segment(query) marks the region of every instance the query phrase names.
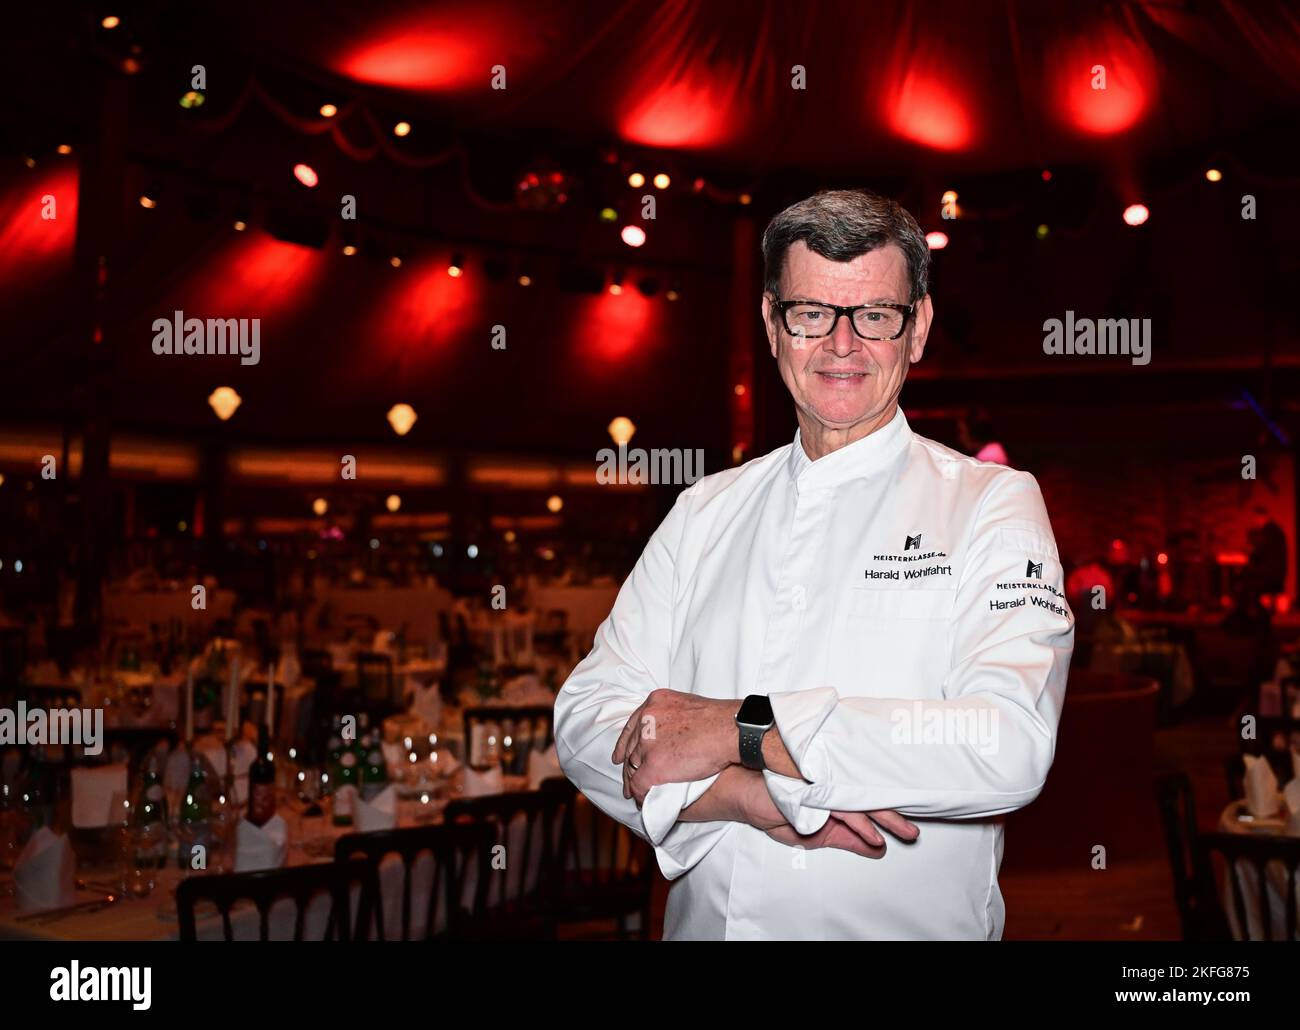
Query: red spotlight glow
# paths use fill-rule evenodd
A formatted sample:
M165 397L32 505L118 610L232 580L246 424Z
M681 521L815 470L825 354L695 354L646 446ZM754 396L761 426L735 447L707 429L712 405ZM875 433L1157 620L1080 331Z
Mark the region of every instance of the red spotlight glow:
M77 168L62 167L57 170L46 170L22 179L19 184L0 194L0 281L16 288L20 282L70 265L76 231L79 194Z
M318 176L314 169L304 163L299 163L294 166L293 173L296 179L303 185L309 188L314 188L318 183Z
M1138 226L1144 224L1148 219L1150 214L1148 209L1145 205L1139 204L1134 204L1127 206L1123 213L1123 219L1125 223L1131 226Z
M545 31L553 27L545 24L528 27L542 32L524 31L524 20L553 21L551 14L528 16L510 4L485 0L470 10L425 11L407 16L366 18L368 31L361 33L361 41L347 45L331 63L339 73L364 83L411 90L444 91L487 90L490 86L490 69L498 63L508 68L512 78L546 54Z
M633 99L619 122L622 137L631 142L648 146L677 147L703 147L726 143L743 128L745 107L739 72L724 68L719 73L690 69L683 75L668 69L646 74L630 95Z
M910 69L904 74L900 85L895 89L886 106L890 128L901 137L937 150L952 151L963 149L970 145L974 135L970 115L955 88L939 77Z
M646 242L646 233L644 229L639 226L629 224L623 227L620 234L623 242L632 247L640 247Z
M1069 123L1079 131L1092 135L1110 135L1126 131L1138 123L1147 113L1155 85L1154 61L1144 43L1133 40L1117 27L1107 26L1067 46L1057 68L1056 92L1062 109ZM1103 74L1105 88L1094 88L1101 85Z
M926 234L925 239L930 250L942 250L948 245L949 237L944 233L940 231L933 231Z

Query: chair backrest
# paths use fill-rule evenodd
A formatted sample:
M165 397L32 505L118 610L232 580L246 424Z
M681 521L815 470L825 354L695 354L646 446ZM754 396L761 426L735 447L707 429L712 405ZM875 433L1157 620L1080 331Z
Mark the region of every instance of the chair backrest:
M180 938L184 941L197 940L196 905L203 900L215 904L222 918L223 936L226 941L234 941L231 910L239 901L252 901L259 915L259 941L270 940L270 910L281 899L291 899L296 907L293 940L303 941L305 916L310 902L323 893L329 895L331 906L323 939L345 941L365 938L374 918L378 894L374 865L362 858L351 861L313 864L240 873L190 876L180 882L176 893ZM360 887L355 922L351 917L351 890L355 884Z
M1265 941L1273 940L1272 912L1274 893L1270 888L1269 864L1278 861L1285 872L1283 908L1284 941L1300 940L1297 934L1297 870L1300 865L1300 838L1275 835L1255 835L1246 833L1214 832L1201 835L1201 845L1207 856L1217 854L1223 857L1227 880L1230 885L1233 908L1242 939L1251 939L1249 914L1251 902L1256 900L1260 928ZM1248 862L1254 873L1254 884L1247 883L1243 875Z
M1184 940L1224 940L1230 937L1226 921L1215 894L1213 874L1196 827L1194 799L1189 778L1182 771L1163 774L1157 781L1157 798L1164 830L1174 889Z
M624 825L611 818L579 794L573 783L563 776L544 780L540 786L541 794L555 797L564 811L556 864L558 871L590 889L622 888L634 884L643 885L649 891L655 865L649 845Z
M493 848L502 847L505 866L491 871L505 873L488 877L483 901L487 915L512 906L545 909L555 874L565 808L563 797L538 791L519 791L453 801L445 809L446 822L464 821L491 825L494 830Z
M335 861L341 862L363 854L375 870L377 881L383 881L380 865L389 855L399 856L402 866L400 941L411 941L414 928L413 911L416 896L414 871L421 856L428 854L432 861L422 939L462 936L484 910L491 848L498 838L495 827L487 823L450 823L344 835L335 842ZM389 939L384 917L385 899L381 888L380 902L376 907L376 926L380 940Z

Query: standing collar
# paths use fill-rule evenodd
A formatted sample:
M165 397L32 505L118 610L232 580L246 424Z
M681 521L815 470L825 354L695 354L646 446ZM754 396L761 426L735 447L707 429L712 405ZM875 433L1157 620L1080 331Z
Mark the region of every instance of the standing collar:
M814 461L809 458L803 447L800 430L796 432L789 460L789 472L798 489L832 487L850 479L869 475L883 467L895 456L905 449L912 440L913 434L900 405L889 423L866 436Z

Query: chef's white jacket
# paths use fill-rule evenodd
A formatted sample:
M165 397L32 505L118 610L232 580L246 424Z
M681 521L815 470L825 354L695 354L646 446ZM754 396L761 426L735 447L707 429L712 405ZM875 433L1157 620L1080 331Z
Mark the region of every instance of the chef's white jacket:
M739 467L706 477L681 493L624 584L592 650L564 684L554 707L557 749L564 771L599 808L651 841L671 887L664 926L667 939L998 939L1005 913L997 879L1003 844L1001 816L1035 799L1051 765L1073 639L1073 617L1063 596L1063 570L1038 485L1030 474L970 458L913 433L900 409L886 427L813 462L799 440ZM609 760L627 718L655 687L736 700L755 693L770 696L779 733L803 778L764 773L770 793L791 824L806 834L822 825L832 810L896 809L918 823L921 837L910 846L888 836L885 857L871 860L842 850L793 848L737 822L680 823L677 816L717 778L653 786L640 810L622 795L621 767Z

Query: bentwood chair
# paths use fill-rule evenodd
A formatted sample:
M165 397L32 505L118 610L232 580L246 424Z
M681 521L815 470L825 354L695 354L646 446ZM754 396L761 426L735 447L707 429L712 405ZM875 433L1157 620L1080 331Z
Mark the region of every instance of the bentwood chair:
M335 841L335 861L339 863L362 855L373 866L380 891L376 912L376 929L379 940L428 940L469 936L475 921L482 916L489 882L491 851L498 835L491 824L466 822L348 834ZM394 891L387 881L393 872L390 857L400 860L402 877L398 920L388 919L386 910L392 906ZM422 909L423 920L416 920L417 909ZM400 929L400 937L389 936Z
M1196 826L1195 807L1190 780L1184 772L1172 772L1161 776L1157 782L1157 797L1164 830L1176 901L1184 940L1229 940L1231 936L1225 916L1217 898L1213 871Z
M638 937L648 940L655 859L648 844L622 824L606 815L579 793L568 778L558 777L542 781L541 793L554 796L564 812L550 905L556 924L613 920L618 940L627 940L629 916L639 916Z
M196 907L201 902L212 902L221 916L224 941L235 940L232 911L240 901L251 901L258 914L260 941L271 940L271 908L282 899L292 900L296 908L292 940L303 941L307 909L314 899L326 894L331 902L322 940L365 940L373 923L378 894L374 865L362 858L352 861L315 864L240 873L190 876L180 882L176 894L180 937L182 941L197 941ZM353 888L359 888L355 919L351 918Z
M453 801L445 808L445 821L487 824L493 828L493 861L486 877L487 885L479 915L469 934L477 938L550 939L554 929L551 908L565 803L559 795L537 791L521 791Z
M1216 854L1222 858L1240 939L1274 941L1273 911L1276 897L1282 906L1281 921L1284 928L1280 939L1288 941L1300 940L1297 934L1297 870L1300 865L1300 838L1272 835L1255 836L1247 833L1215 832L1201 835L1201 846L1210 862ZM1277 877L1270 876L1271 869L1286 877L1279 885ZM1257 920L1251 921L1250 914L1257 914Z

